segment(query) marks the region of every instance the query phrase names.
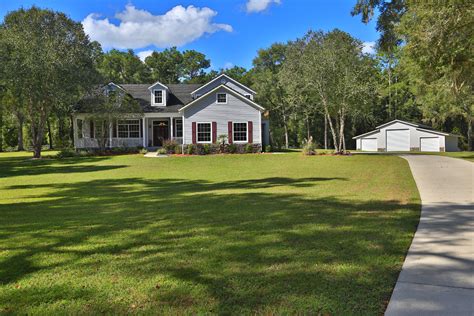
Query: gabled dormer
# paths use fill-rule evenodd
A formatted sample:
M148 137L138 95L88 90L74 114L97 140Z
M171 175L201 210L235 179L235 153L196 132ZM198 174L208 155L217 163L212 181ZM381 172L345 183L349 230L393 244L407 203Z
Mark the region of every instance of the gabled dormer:
M155 83L151 85L148 89L150 92L150 102L151 106L166 106L169 98L169 88L165 85L159 82L155 82Z
M118 92L122 94L123 93L125 93L125 90L119 85L112 82L106 84L103 88L105 95L108 96L112 93L116 93Z
M251 100L254 100L254 96L257 95L255 91L244 85L232 78L225 74L221 74L207 83L192 92L191 92L193 99L196 99L212 90L221 85L224 85Z

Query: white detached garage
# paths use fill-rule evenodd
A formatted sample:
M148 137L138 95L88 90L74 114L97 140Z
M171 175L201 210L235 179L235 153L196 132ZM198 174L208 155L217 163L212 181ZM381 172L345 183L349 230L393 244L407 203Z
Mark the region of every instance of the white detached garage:
M399 120L396 120L377 126L376 130L353 137L356 141L356 146L357 150L368 151L391 152L416 151L432 152L449 151L458 151L458 136L443 132L437 131L425 125L407 122Z

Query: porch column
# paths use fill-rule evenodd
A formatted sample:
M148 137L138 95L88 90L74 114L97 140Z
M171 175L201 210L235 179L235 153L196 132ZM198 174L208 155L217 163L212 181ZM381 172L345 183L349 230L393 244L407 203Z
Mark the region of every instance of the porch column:
M173 124L174 126L173 121L173 117L170 117L170 129L171 127L170 135L170 139L174 139L173 128L174 128Z
M146 140L146 118L144 117L141 119L143 120L142 125L142 130L143 128L142 135L143 147L145 148L147 147Z

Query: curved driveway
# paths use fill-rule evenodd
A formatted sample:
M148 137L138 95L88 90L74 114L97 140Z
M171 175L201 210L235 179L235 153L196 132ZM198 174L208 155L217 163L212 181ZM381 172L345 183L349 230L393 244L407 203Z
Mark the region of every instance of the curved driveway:
M402 155L408 161L421 196L422 204L422 211L419 225L404 263L385 315L474 315L474 220L473 191L474 163L464 160L440 156L418 155Z

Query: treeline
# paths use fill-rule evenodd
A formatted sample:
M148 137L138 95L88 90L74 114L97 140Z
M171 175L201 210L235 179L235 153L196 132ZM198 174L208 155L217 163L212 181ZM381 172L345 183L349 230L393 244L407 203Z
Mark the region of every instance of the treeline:
M394 119L422 122L440 130L461 135L461 148L472 149L473 77L473 5L466 1L433 4L406 0L374 1L357 0L352 15L361 15L363 22L368 22L377 9L380 13L376 26L381 35L374 54L363 54L363 42L338 29L328 32L310 31L302 37L259 50L250 70L236 66L229 69L210 70L211 61L203 54L194 50L179 51L176 47L153 53L142 61L132 50L124 51L112 50L104 53L99 43L89 41L80 23L72 21L62 13L37 8L23 9L9 13L0 27L0 150L33 148L37 157L42 146L59 147L72 147L72 106L97 84L112 81L116 83L151 83L157 81L165 83L205 83L220 73L226 73L257 91L256 101L267 109L271 124L271 140L274 147L300 147L310 136L322 148L333 148L338 151L354 148L353 136L367 131L384 122Z

